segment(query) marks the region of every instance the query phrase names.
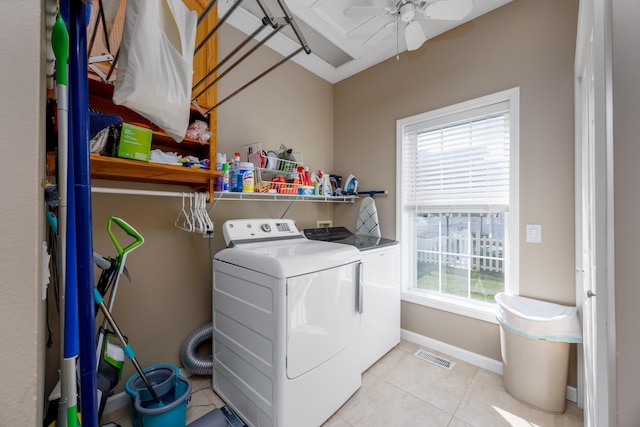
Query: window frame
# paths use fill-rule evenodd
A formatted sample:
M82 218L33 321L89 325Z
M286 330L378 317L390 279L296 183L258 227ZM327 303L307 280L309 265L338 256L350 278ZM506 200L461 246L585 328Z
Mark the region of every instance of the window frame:
M402 154L405 129L414 127L421 122L439 120L448 122L447 117L451 118L451 122L457 121L462 114L494 104L507 102L509 106L510 122L510 161L508 225L505 231L506 244L508 248L505 261L507 268L505 272L505 292L516 295L519 293L518 280L519 274L519 122L519 86L502 91L402 119L396 120L396 239L400 241L401 250L402 300L413 303L497 324L495 316L495 304L481 302L425 291L414 287L415 268L413 254L415 247L415 232L413 228L414 221L407 219L416 216L403 208L403 173Z

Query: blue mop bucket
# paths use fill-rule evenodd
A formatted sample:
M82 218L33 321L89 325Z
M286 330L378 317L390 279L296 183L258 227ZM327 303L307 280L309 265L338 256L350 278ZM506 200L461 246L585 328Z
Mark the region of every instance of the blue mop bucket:
M187 403L191 394L192 386L189 380L179 375L178 367L172 364L157 364L144 369L145 374L160 400L160 404L154 400L141 377L136 373L128 379L124 388L131 399L131 418L133 427L186 427L186 421Z

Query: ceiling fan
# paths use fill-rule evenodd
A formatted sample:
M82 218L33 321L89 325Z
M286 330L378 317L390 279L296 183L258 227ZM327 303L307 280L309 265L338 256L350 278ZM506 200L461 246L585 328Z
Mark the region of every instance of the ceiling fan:
M473 9L473 0L389 0L386 6L352 6L344 10L344 15L349 17L376 16L389 16L396 19L386 24L364 42L364 45L372 45L392 34L395 29L398 39L400 22L405 23L404 34L407 50L411 51L419 48L426 40L426 36L418 18L422 17L426 19L459 21L465 18Z

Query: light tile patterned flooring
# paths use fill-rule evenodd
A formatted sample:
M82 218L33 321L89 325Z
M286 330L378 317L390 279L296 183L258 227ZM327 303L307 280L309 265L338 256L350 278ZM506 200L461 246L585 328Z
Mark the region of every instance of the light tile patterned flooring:
M393 349L363 374L361 388L321 427L394 427L398 426L451 427L496 427L500 426L529 427L572 427L583 426L582 411L572 402L567 402L566 412L561 415L554 415L539 411L521 403L507 394L502 385L502 376L429 349L424 349L457 362L451 371L412 356L420 346L404 340L397 347ZM211 379L207 376L191 376L193 390L187 413L187 424L225 403L211 390ZM132 427L129 414L129 406L104 415L102 422L114 421L122 427Z

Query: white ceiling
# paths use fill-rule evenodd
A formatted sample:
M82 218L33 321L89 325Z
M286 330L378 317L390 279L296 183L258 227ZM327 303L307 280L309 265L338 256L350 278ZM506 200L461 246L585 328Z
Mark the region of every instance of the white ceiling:
M307 43L311 50L312 54L298 53L292 60L312 72L331 83L335 83L396 55L397 48L401 54L406 48L402 36L397 43L394 31L392 36L374 44L365 46L364 42L386 24L396 21L392 16L363 17L349 17L344 15L344 10L351 6L382 6L398 2L381 0L289 0L286 5L295 18ZM461 21L428 20L420 15L418 20L421 24L428 40L505 4L513 0L473 0L473 11ZM243 0L240 5L227 19L228 23L246 34L250 34L262 24L256 15L261 15L257 0ZM289 33L283 31L264 44L285 56L293 52L300 46L295 37L293 32L288 29ZM284 16L276 0L262 0L274 16ZM219 3L219 17L224 16L236 0L224 0ZM271 27L260 32L259 38L268 35Z

